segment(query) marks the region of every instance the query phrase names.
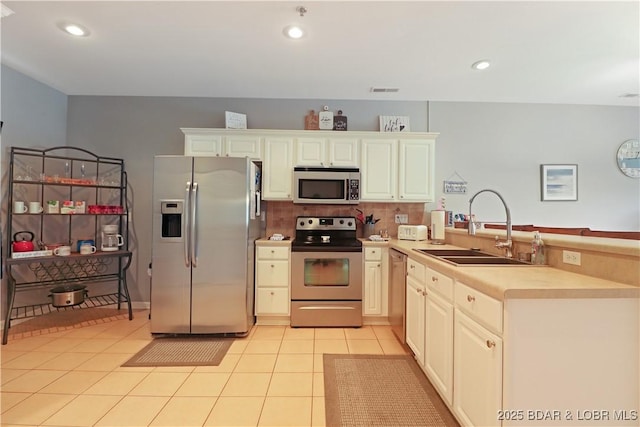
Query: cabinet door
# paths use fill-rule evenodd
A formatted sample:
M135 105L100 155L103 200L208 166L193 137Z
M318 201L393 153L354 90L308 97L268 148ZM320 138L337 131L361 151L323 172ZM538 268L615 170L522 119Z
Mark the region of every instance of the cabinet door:
M424 347L425 325L425 306L424 285L413 278L407 275L406 311L406 339L407 343L414 353L417 361L424 366Z
M434 175L435 143L431 140L413 141L415 140L399 140L399 199L406 201L417 201L430 202L434 200Z
M285 137L267 137L265 139L263 169L263 191L262 198L266 200L292 200L292 184L293 176L292 165L293 139Z
M454 338L454 411L465 426L498 426L502 424L497 418L498 412L501 408L502 394L502 339L489 331L456 309L455 313Z
M289 310L290 304L288 288L257 288L255 315L289 315Z
M295 166L326 166L326 138L298 138L296 145L296 157Z
M329 141L329 166L338 167L359 167L359 145L357 139L335 138L331 138Z
M365 261L364 282L363 309L363 315L382 315L382 266L381 261Z
M258 160L261 159L262 154L261 143L261 138L258 136L249 135L245 136L237 135L230 135L225 137L225 155L229 157L247 157Z
M369 140L365 139L361 141L361 192L360 196L362 201L388 201L395 200L396 196L397 180L397 140Z
M185 156L218 156L222 155L222 136L209 134L185 134Z
M425 370L432 383L440 392L445 401L450 405L453 397L453 305L440 297L428 288L426 297L425 320L425 345L424 349Z

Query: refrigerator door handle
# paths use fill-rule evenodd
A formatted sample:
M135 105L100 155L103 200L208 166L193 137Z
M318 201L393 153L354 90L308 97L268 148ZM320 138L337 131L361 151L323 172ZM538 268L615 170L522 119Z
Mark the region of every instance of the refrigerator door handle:
M186 206L185 219L186 217L184 236L184 253L185 267L190 267L191 262L190 261L189 242L190 236L189 213L190 207L189 207L191 196L191 182L187 182L186 185L185 196Z
M197 234L196 230L197 218L197 197L198 183L194 182L192 187L191 210L191 234L190 238L191 248L191 264L193 268L197 267L197 253L196 251L198 242L197 241Z

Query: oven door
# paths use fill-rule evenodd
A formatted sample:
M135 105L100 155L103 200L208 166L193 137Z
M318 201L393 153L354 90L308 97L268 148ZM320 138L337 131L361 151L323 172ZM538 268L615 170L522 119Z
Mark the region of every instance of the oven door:
M321 252L292 252L291 300L362 300L362 252L351 252L323 251Z

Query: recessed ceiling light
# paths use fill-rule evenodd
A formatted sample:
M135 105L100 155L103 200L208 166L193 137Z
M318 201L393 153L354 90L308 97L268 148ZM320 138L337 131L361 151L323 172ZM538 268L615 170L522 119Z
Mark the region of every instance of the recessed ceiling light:
M305 34L304 30L299 26L295 25L292 25L285 27L283 33L284 31L285 36L292 39L298 39L302 38Z
M3 4L0 4L0 18L4 18L13 14L14 14L14 12Z
M487 60L481 60L472 64L471 68L478 70L484 70L490 67L490 62Z
M71 35L78 37L86 37L90 33L88 29L78 24L68 23L60 24L60 28L65 32Z

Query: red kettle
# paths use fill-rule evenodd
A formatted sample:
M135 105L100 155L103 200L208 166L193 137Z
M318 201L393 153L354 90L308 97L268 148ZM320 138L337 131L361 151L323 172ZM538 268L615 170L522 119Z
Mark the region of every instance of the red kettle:
M31 231L18 231L13 235L12 252L26 252L34 250L34 242L33 244L34 235ZM27 241L23 236L21 240L17 240L19 234L27 234L30 236Z

